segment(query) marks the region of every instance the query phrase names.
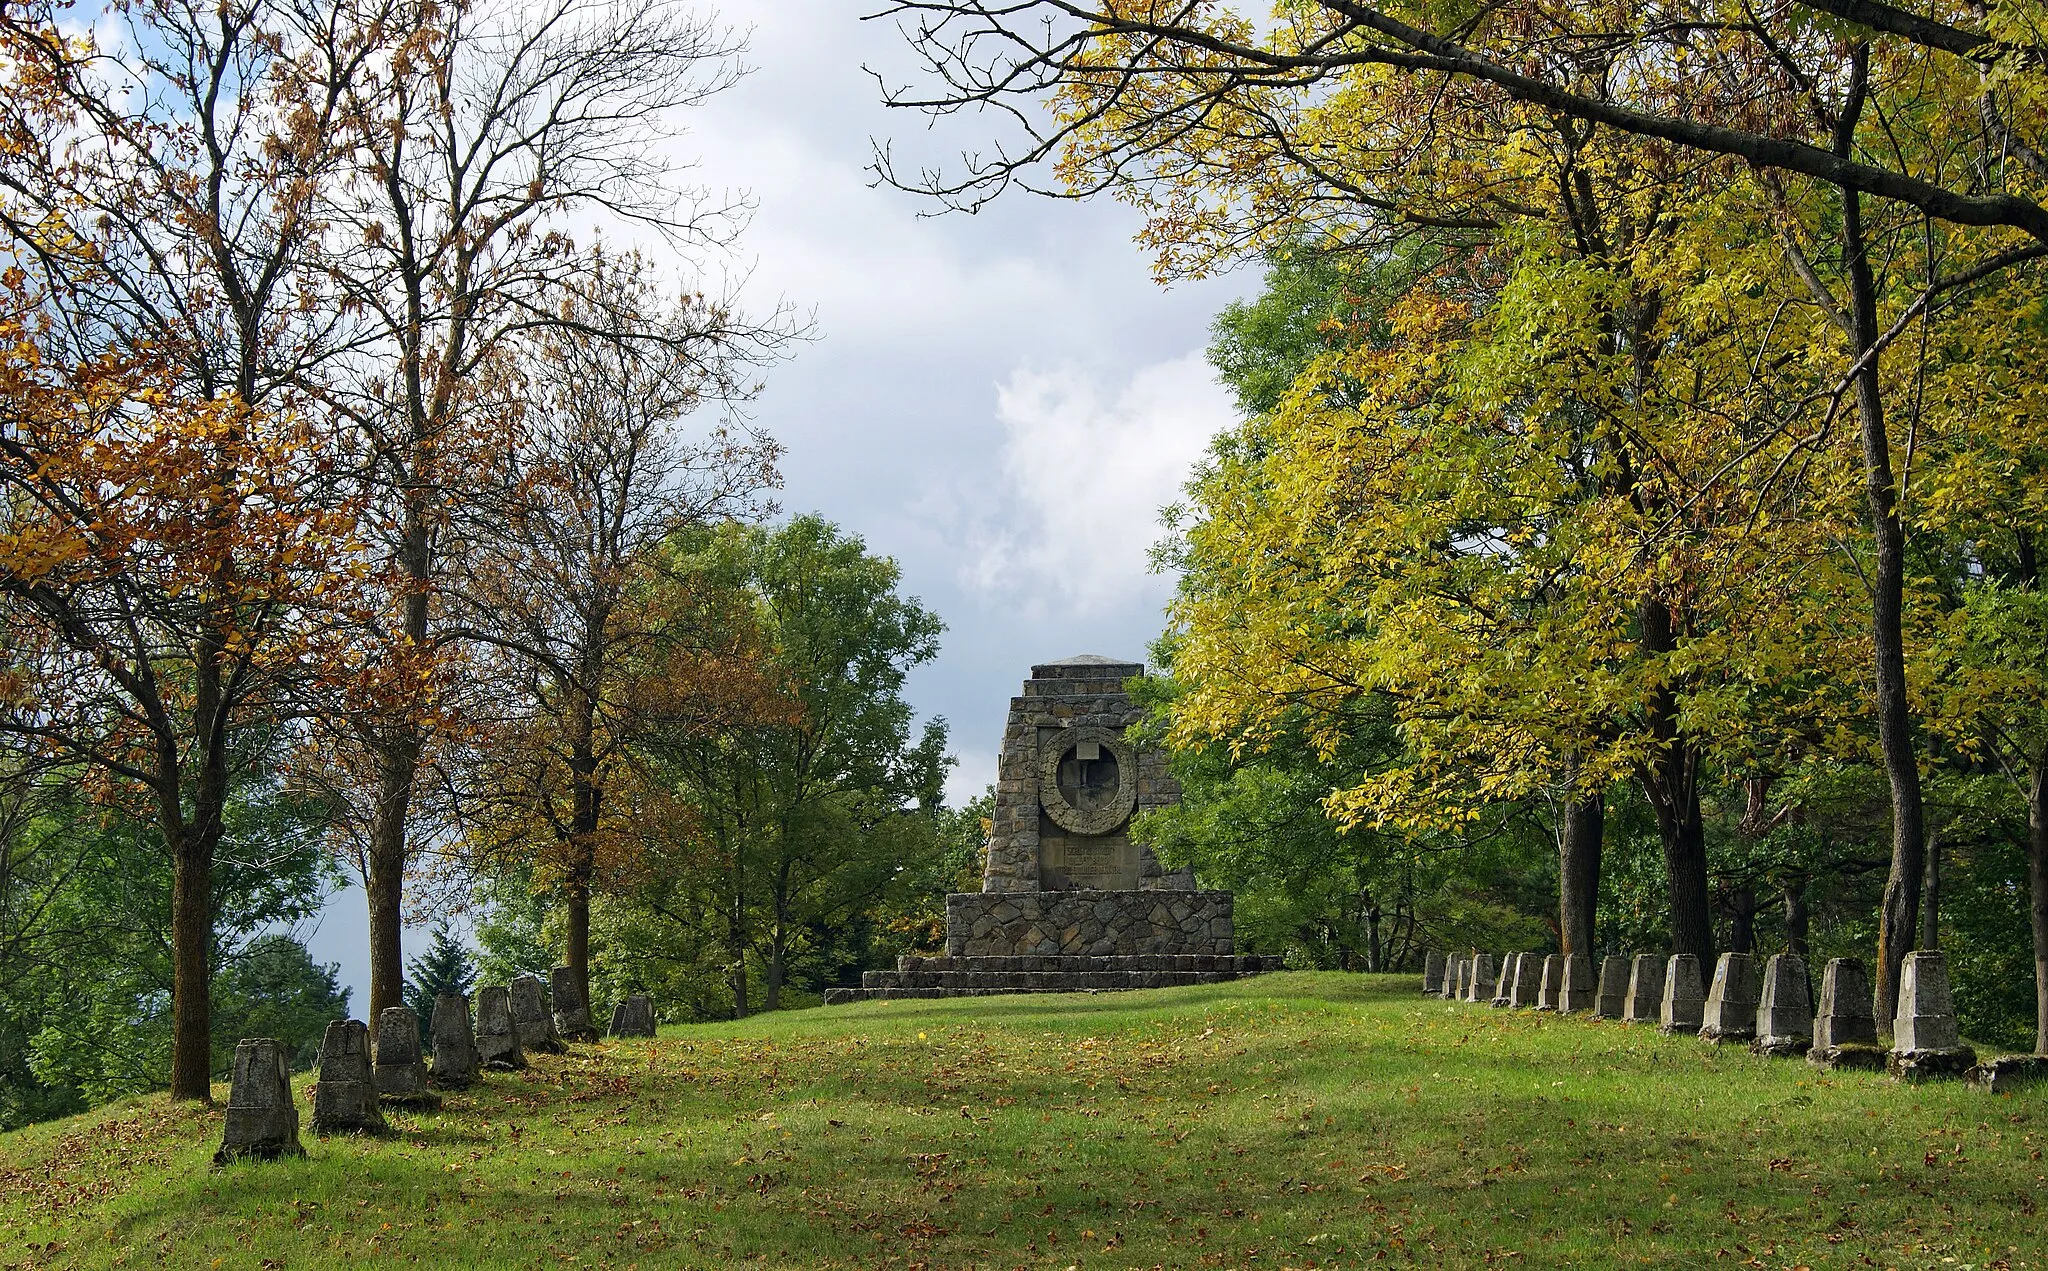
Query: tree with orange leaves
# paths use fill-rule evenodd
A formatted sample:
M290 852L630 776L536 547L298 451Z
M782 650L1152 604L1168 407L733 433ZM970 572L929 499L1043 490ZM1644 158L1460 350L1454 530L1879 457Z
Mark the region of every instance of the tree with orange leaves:
M560 304L561 323L525 337L506 413L520 422L481 480L472 550L450 568L454 634L482 649L471 663L483 683L454 759L471 844L491 859L510 852L535 864L537 881L558 895L567 914L563 961L588 993L590 900L594 884L631 869L634 857L631 742L650 726L688 727L698 719L758 720L774 713L747 624L699 584L666 570L660 548L694 526L763 514L780 448L730 409L751 393L747 373L773 350L735 327L727 310L693 295L666 301L645 259L595 257ZM699 435L685 436L682 423L701 409L724 413Z
M232 784L245 757L235 743L244 729L284 718L325 614L347 583L353 516L305 488L325 457L320 437L291 416L260 411L236 399L186 397L171 371L141 355L68 364L44 358L36 332L37 314L12 275L14 311L0 327L7 349L0 371L0 490L0 611L15 631L5 727L49 752L86 765L102 798L128 805L156 826L173 864L173 1096L203 1099L209 1094L212 871Z
M147 806L174 862L172 1096L208 1099L212 869L242 729L280 720L351 574L355 508L334 483L336 452L302 405L307 387L347 339L339 309L321 303L319 199L341 156L332 141L343 88L375 53L376 35L339 21L327 6L281 0L193 8L152 0L113 13L121 37L106 46L56 35L60 5L13 7L1 28L10 90L0 96L0 232L7 234L0 438L0 603L19 631L10 729L90 767L106 796Z

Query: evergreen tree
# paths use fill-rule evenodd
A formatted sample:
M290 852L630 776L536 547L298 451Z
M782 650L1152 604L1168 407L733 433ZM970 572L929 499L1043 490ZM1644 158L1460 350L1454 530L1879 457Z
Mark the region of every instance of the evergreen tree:
M443 993L455 993L467 996L477 975L467 947L451 933L446 923L440 923L434 930L429 948L409 963L405 1000L417 1017L423 1051L430 1054L432 1049L431 1021L436 998Z

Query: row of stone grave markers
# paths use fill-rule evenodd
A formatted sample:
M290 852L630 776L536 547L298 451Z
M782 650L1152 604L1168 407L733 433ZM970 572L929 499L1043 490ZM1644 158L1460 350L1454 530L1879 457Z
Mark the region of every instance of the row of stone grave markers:
M440 1089L466 1089L486 1070L509 1071L525 1068L528 1053L563 1053L569 1041L596 1041L589 1009L569 968L553 970L553 1010L549 1010L548 989L537 976L519 976L508 986L488 986L478 992L473 1021L469 999L453 992L437 995L430 1025L433 1055L430 1064L421 1053L417 1015L410 1007L394 1006L381 1011L374 1049L367 1025L354 1019L332 1021L324 1032L313 1094L312 1130L317 1133L383 1133L385 1105L426 1110L440 1106ZM214 1158L216 1165L242 1158L267 1159L305 1155L299 1139L299 1114L290 1089L289 1053L277 1039L253 1038L238 1041L222 1144ZM614 1006L609 1032L614 1038L655 1036L654 1008L650 996L635 994Z
M1936 951L1913 951L1904 960L1890 1049L1879 1044L1870 980L1860 960L1833 958L1824 969L1818 1016L1812 1007L1805 961L1792 953L1771 956L1759 982L1753 956L1730 952L1719 957L1710 988L1702 989L1698 959L1692 955L1605 957L1596 980L1589 957L1509 953L1497 963L1490 953L1446 954L1432 950L1424 956L1423 993L1453 1000L1656 1024L1665 1034L1692 1033L1714 1043L1745 1043L1762 1055L1805 1056L1818 1067L1888 1069L1898 1080L1913 1081L1942 1076L1962 1076L1979 1088L2001 1093L2020 1082L2048 1078L2048 1056L2009 1055L1982 1062L1960 1038L1944 956Z

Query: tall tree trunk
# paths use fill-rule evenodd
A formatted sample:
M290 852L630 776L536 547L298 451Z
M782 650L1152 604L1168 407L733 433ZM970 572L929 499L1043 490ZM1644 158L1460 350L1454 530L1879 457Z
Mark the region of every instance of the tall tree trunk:
M407 664L403 690L416 696L395 704L396 716L377 728L373 745L378 771L378 788L372 816L368 876L365 880L369 911L370 981L367 1011L373 1037L383 1009L404 1004L403 895L409 858L408 833L411 800L425 743L424 727L413 708L427 691ZM422 657L427 646L431 549L425 509L410 509L405 534L398 551L399 562L410 589L403 599L401 630L404 640L398 658Z
M1562 951L1566 957L1581 954L1593 956L1604 827L1604 796L1596 793L1588 797L1571 799L1566 806L1559 831L1560 927Z
M407 869L407 841L410 794L417 768L418 736L410 727L400 724L401 736L384 739L377 754L379 789L371 821L365 884L369 921L370 986L367 1015L373 1038L383 1009L403 1004L404 978L402 941L404 888Z
M2048 1055L2048 751L2044 751L2033 764L2028 797L2029 823L2029 849L2028 856L2037 1015L2036 1053Z
M749 1015L746 952L744 865L738 859L739 848L735 846L731 894L728 898L726 944L731 960L731 984L734 1000L735 1018L744 1019Z
M1703 967L1713 964L1713 945L1707 864L1697 776L1698 755L1678 733L1675 692L1667 685L1659 688L1648 705L1648 729L1658 745L1640 769L1641 784L1656 816L1666 864L1672 953L1694 955ZM1642 604L1639 617L1643 650L1655 656L1675 650L1672 614L1662 601L1653 597Z
M571 878L564 886L566 918L564 965L569 968L585 1003L589 1003L589 908L590 892L586 870L580 870L581 877Z
M202 626L193 671L192 731L197 753L189 817L185 807L185 779L175 739L165 729L157 732L158 815L173 862L172 910L173 1014L171 1098L211 1102L212 1053L210 988L213 948L212 867L223 829L228 792L227 707L221 668L226 649L220 625ZM234 582L225 562L214 574L225 595Z
M1891 793L1893 852L1880 914L1874 1005L1882 1029L1895 1013L1900 967L1918 933L1918 911L1924 871L1923 802L1911 725L1903 635L1904 532L1900 520L1875 345L1879 337L1877 288L1861 216L1860 194L1843 186L1842 260L1849 287L1848 312L1853 353L1863 363L1853 383L1865 471L1866 513L1872 528L1876 556L1871 573L1873 654L1880 750ZM1836 154L1851 154L1855 129L1866 99L1869 45L1860 43L1853 51L1851 82L1835 140Z
M570 757L572 800L569 842L564 845L570 859L563 891L568 920L563 961L583 994L583 1001L589 1002L589 942L590 908L601 813L601 792L596 777L598 766L593 749L596 732L595 703L589 693L573 690L570 723L571 752Z
M765 978L763 1010L771 1013L778 1010L780 1005L780 994L785 974L786 942L786 929L784 920L779 914L771 932L769 956Z
M1793 873L1783 878L1781 898L1787 945L1786 951L1804 960L1809 958L1810 918L1806 894L1807 880L1804 874Z
M1919 948L1927 950L1939 949L1939 936L1941 873L1942 854L1938 834L1930 834L1925 847L1926 864L1920 920Z
M1730 928L1729 952L1751 954L1755 952L1754 922L1757 904L1754 887L1747 882L1737 887L1730 895L1729 909L1731 921Z
M173 861L172 917L173 1033L170 1095L173 1099L211 1101L210 979L213 923L211 882L212 844L206 836L168 825Z

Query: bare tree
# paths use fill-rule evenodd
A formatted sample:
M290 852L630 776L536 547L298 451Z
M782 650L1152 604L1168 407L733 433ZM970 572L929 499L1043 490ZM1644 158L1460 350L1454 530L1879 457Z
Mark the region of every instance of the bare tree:
M502 0L462 6L405 0L400 23L408 36L378 76L348 96L346 123L356 174L347 196L329 215L352 248L334 262L345 305L374 327L351 392L339 401L357 430L387 604L365 634L360 691L347 709L365 770L366 833L362 857L372 933L369 1018L401 1000L403 892L418 844L408 835L416 800L449 714L444 665L458 641L443 594L464 548L460 518L474 475L505 442L504 395L492 387L513 337L564 322L553 306L581 262L568 235L572 217L614 217L652 228L678 249L717 248L736 230L742 210L675 187L659 146L676 112L728 86L739 72L733 35L666 0L548 0L537 6Z
M60 535L64 550L0 557L0 590L10 621L36 631L37 705L7 725L143 796L174 865L173 1097L208 1099L212 877L240 730L290 711L290 683L303 666L310 626L329 596L327 562L350 528L346 500L326 475L323 437L289 412L342 340L338 311L324 303L316 206L341 157L334 143L344 92L378 51L376 33L326 5L267 0L204 4L149 0L107 14L120 35L110 48L58 40L58 4L11 7L4 27L11 78L0 121L11 142L0 161L0 226L9 238L8 324L41 347L37 365L17 368L0 442L5 533ZM75 368L68 383L47 368Z
M460 787L489 854L510 850L535 863L564 901L567 919L565 960L588 998L590 898L600 865L634 840L621 823L630 745L642 720L660 718L668 692L648 692L647 675L671 673L678 645L695 646L701 633L660 599L663 544L692 526L765 514L780 448L731 409L756 391L748 376L790 338L785 328L746 325L729 308L693 294L666 301L646 260L631 254L616 261L598 256L560 304L561 324L531 331L518 340L519 427L489 473L491 511L465 559L451 563L449 606L453 633L485 647L477 660L488 682ZM697 436L681 430L698 413L717 412Z

